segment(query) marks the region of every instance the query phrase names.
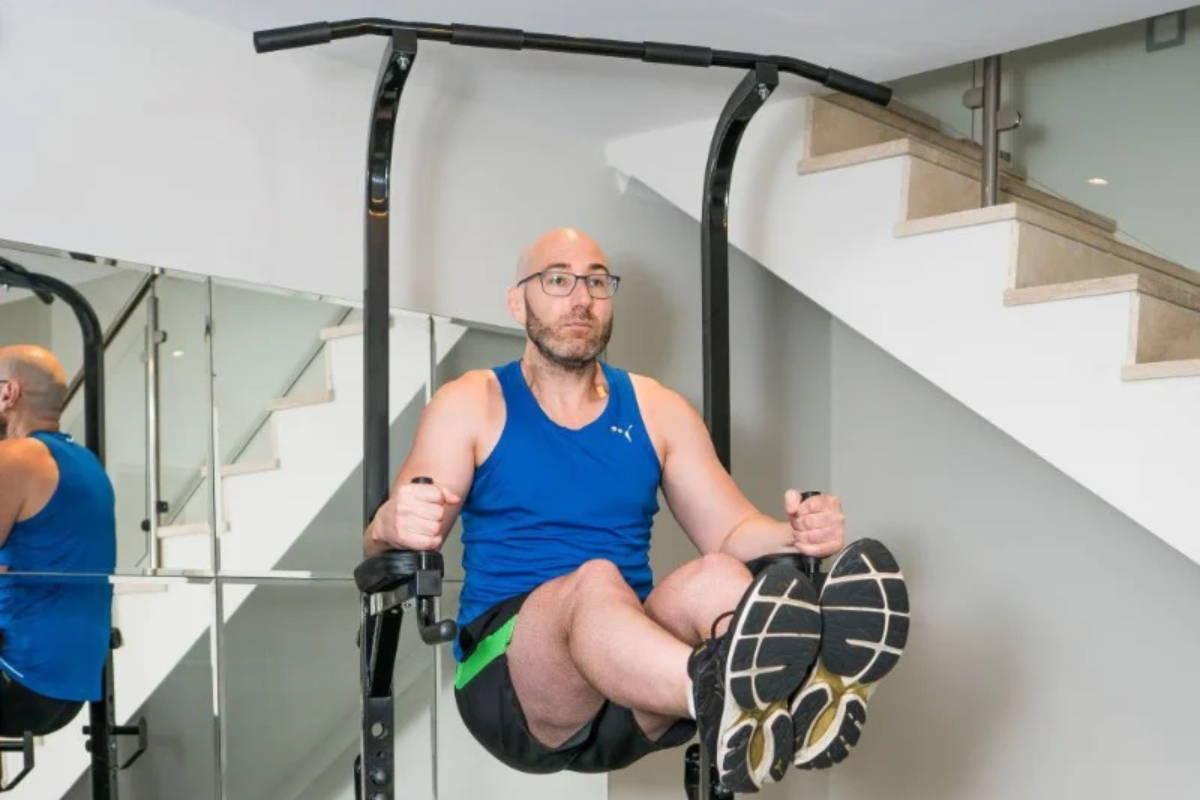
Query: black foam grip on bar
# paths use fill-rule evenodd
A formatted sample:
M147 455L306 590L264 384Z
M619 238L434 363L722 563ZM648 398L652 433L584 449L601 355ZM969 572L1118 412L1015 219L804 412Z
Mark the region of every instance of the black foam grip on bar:
M328 22L318 22L295 26L259 31L253 34L254 45L256 52L261 53L327 43L332 40L332 25Z
M525 43L525 35L524 31L517 29L490 27L459 24L451 24L451 43L457 45L517 50L523 49Z
M644 50L643 61L651 63L660 63L702 67L711 67L713 60L713 52L711 48L695 46L656 42L644 42Z
M887 87L829 67L828 76L825 85L833 89L856 96L886 107L892 98L892 89Z

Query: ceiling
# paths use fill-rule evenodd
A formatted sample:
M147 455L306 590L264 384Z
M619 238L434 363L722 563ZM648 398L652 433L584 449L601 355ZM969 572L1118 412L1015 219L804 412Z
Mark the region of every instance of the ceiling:
M192 15L247 32L267 27L369 16L438 23L462 22L520 28L529 31L607 38L666 41L792 56L883 81L1143 18L1178 8L1178 0L1009 0L987 3L952 0L811 0L759 0L751 5L740 0L660 0L650 3L632 0L511 0L502 4L487 0L255 0L155 0ZM526 113L552 113L554 121L589 138L605 138L715 115L738 76L724 69L720 78L713 71L566 55L457 48L424 42L415 76L437 70L439 88L474 100L485 98ZM378 37L362 37L310 49L311 58L332 58L361 65L374 74L382 47ZM781 83L780 92L797 95L812 88L790 75ZM552 107L534 102L545 97L556 98Z

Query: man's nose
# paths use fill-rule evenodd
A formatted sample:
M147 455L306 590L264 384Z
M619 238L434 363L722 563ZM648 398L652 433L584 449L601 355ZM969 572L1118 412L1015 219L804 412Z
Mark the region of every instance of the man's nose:
M578 279L573 288L570 297L572 307L581 306L591 306L594 299L590 294L585 280Z

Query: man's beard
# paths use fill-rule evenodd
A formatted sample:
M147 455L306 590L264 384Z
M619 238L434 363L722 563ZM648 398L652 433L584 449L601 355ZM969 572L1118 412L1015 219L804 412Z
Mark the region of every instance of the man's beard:
M0 415L0 440L3 440L7 438L7 433L8 423L6 418Z
M526 304L526 327L527 335L544 358L559 367L569 372L580 372L590 367L607 346L612 332L612 319L599 331L594 333L586 339L573 340L570 350L563 346L561 341L554 341L554 329L537 316L531 306ZM591 323L595 318L590 317L563 320L561 324L568 324L573 321Z

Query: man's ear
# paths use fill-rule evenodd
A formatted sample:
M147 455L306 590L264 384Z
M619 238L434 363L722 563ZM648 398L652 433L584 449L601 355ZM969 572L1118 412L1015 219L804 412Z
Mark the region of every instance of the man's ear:
M508 290L506 303L513 317L518 324L524 327L526 322L526 314L525 299L523 287L513 287Z
M20 384L14 380L10 380L0 385L0 408L7 409L14 407L19 400L22 393Z

